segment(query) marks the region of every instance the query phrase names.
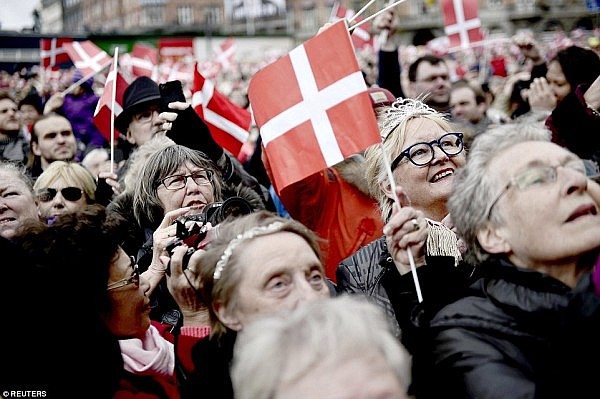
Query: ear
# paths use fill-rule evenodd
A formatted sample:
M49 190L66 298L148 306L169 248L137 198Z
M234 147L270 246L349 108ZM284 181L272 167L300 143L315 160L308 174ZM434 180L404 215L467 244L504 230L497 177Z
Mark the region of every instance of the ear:
M242 327L241 321L240 321L235 312L230 309L227 309L221 302L217 302L212 306L218 318L225 326L234 331L241 331Z
M489 222L488 225L477 233L477 238L482 248L487 252L495 254L508 253L511 251L511 247L509 243L506 239L506 232L503 228L490 226Z
M137 144L135 139L131 133L131 132L128 127L127 131L126 136L127 141L133 145Z
M31 141L31 149L33 154L37 156L41 156L41 152L39 149L38 143L34 141Z
M379 183L380 188L388 198L394 200L394 195L392 189L392 187L388 179L385 180Z

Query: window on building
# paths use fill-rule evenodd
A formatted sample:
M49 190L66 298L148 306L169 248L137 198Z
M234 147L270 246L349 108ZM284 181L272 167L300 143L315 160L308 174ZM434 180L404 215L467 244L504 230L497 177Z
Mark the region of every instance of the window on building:
M194 11L192 6L190 5L187 5L183 6L179 6L177 9L177 14L178 24L181 25L189 25L193 24L194 20Z
M142 11L140 24L144 26L150 26L159 25L164 23L164 7L155 5L153 6L146 6Z

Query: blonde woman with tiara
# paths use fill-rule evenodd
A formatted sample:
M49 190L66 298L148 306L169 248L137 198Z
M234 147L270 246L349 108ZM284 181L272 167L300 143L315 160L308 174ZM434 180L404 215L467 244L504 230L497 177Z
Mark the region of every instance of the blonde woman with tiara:
M443 303L461 292L472 270L462 260L459 239L453 231L446 204L452 191L455 171L466 163L463 134L455 130L445 116L418 100L398 98L391 106L383 108L377 115L384 149L379 145L371 147L366 151L366 175L371 195L378 201L384 223L384 237L364 247L341 263L337 270L338 291L366 295L385 310L397 336L401 336L404 344L411 350L411 332L414 328L411 318L418 301L416 285L411 270L407 253L409 248L414 258L423 302L419 316L426 317ZM383 157L387 157L396 185L390 185ZM395 204L395 195L399 198L402 206L400 210Z

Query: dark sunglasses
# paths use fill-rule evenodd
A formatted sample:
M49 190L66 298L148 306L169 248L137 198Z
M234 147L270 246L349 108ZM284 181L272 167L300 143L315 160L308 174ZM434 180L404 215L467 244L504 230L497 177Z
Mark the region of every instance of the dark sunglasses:
M82 198L83 192L81 188L75 187L66 187L58 190L51 188L42 189L37 193L37 197L39 201L44 202L48 202L53 200L59 190L65 200L73 202L78 200Z

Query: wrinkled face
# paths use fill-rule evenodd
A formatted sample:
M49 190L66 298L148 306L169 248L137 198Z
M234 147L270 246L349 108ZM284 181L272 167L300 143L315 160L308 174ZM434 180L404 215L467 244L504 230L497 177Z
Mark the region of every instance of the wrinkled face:
M260 315L269 314L284 310L291 310L306 302L329 296L329 290L325 282L323 268L319 260L309 245L302 237L290 232L278 232L276 233L257 237L237 247L236 250L243 252L240 256L243 261L237 267L243 267L241 280L234 293L235 299L228 305L233 309L226 309L236 321L236 325L228 325L231 329L239 330Z
M37 219L37 210L34 197L31 191L23 181L16 177L12 173L4 171L0 171L0 236L10 239L15 235L17 229L22 225L26 219Z
M25 125L30 125L32 124L39 118L40 114L39 114L34 106L29 104L23 104L20 108L20 113L21 123Z
M150 302L146 294L150 286L148 282L141 276L138 284L132 283L115 288L108 291L110 304L108 313L105 318L108 327L112 334L119 338L143 337L150 325ZM130 257L121 249L119 248L117 256L110 265L108 285L109 284L128 279L132 276L133 270Z
M547 80L550 85L553 92L557 101L561 100L568 95L571 90L571 86L567 81L559 62L558 61L554 61L550 63L546 77Z
M157 134L161 132L161 126L163 122L158 116L160 112L160 107L156 104L151 104L145 109L133 115L127 130L127 140L132 144L139 146L144 144Z
M483 104L477 104L475 94L469 87L459 87L451 91L450 99L450 103L452 116L458 120L473 123L477 123L484 118L485 108Z
M428 62L424 61L418 65L416 72L416 79L414 83L415 93L416 96L427 93L431 93L426 99L427 103L431 102L441 104L448 103L450 96L450 81L448 68L445 63L441 62L436 65L433 65Z
M298 380L280 384L273 398L280 399L305 398L318 399L403 399L408 398L397 377L382 355L378 353L364 353L334 367L322 366L315 368Z
M78 185L68 183L59 177L46 187L38 187L36 191L39 215L43 218L48 219L63 214L84 210L88 203L83 188ZM77 188L81 191L81 195L75 198L62 192L61 190L68 187ZM47 188L55 190L56 194L50 199L51 195L46 197L39 195Z
M157 195L163 207L165 213L179 208L191 206L197 207L197 211L201 211L205 206L214 202L213 186L212 183L208 183L188 177L185 181L185 186L181 188L173 190L169 190L164 184L157 182ZM173 177L185 175L206 175L205 169L188 162L187 162L164 180L167 184Z
M430 163L424 166L416 166L405 158L401 161L393 172L396 182L403 187L413 207L423 211L427 217L437 220L445 215L446 204L453 187L454 175L457 169L465 164L465 154L464 150L456 156L448 156L438 146L434 144L434 158ZM418 118L409 121L406 130L406 138L403 146L403 150L417 143L428 142L438 139L448 132L436 123L428 119ZM444 215L436 215L442 208Z
M512 261L518 266L536 268L546 265L555 265L560 262L578 258L582 254L600 246L600 186L590 180L582 173L561 165L568 165L569 161L578 159L574 154L552 143L544 142L527 142L517 144L500 153L493 159L488 168L491 177L498 182L497 189L498 194L513 179L524 171L541 166L556 167L556 181L537 179L528 179L529 186L521 189L515 186L508 188L496 204L492 212L499 212L505 224L493 228L506 244L498 253L507 253Z
M17 104L9 99L2 99L0 102L0 132L5 131L16 131L20 129L19 122L17 116Z
M45 163L48 164L58 160L69 161L75 157L77 149L77 145L75 137L72 131L71 125L67 119L59 116L53 116L38 123L35 127L35 133L39 142L32 142L32 151L36 156L40 156Z

